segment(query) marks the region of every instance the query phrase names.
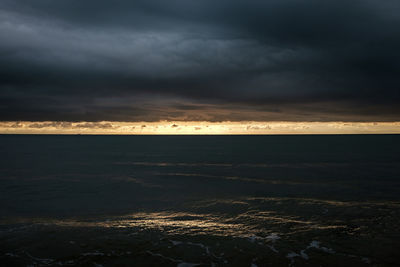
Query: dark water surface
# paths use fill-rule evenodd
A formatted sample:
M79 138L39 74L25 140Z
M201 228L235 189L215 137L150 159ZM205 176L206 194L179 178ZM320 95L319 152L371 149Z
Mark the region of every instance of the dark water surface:
M62 136L0 135L0 266L9 266L202 266L400 266L400 135L286 136Z

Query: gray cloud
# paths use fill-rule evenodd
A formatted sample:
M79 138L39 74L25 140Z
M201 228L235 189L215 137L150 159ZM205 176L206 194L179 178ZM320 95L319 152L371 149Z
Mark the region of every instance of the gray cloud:
M400 120L400 100L398 71L400 67L400 4L396 1L304 1L298 0L276 1L167 1L116 1L112 4L106 1L17 1L5 0L0 3L0 36L5 36L0 41L0 120L110 121L205 120L292 120L327 121L331 120L386 121Z

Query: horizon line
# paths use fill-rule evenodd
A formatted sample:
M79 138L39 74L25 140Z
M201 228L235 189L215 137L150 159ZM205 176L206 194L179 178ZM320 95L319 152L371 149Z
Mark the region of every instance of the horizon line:
M238 121L234 122L230 121L220 122L196 121L170 121L148 122L127 122L109 121L91 122L85 121L79 122L57 121L4 121L0 123L0 134L29 134L82 135L332 135L355 134L400 134L400 121L392 122L345 122L341 121L329 122L309 122L303 121L299 122L287 121Z

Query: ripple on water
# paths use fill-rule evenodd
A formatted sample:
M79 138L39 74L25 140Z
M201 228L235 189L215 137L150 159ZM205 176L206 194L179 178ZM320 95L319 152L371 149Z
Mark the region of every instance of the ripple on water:
M177 211L141 212L128 215L84 220L38 220L29 222L20 222L9 227L2 226L1 242L10 242L19 236L22 241L26 234L39 242L42 237L54 237L48 233L65 231L65 244L76 249L75 256L62 260L58 257L46 257L35 251L33 247L25 255L16 249L2 252L1 258L11 260L21 258L36 264L55 264L66 265L70 263L95 262L99 264L121 258L137 259L141 257L145 261L150 257L160 264L164 261L181 266L195 266L199 264L225 264L234 260L251 265L265 265L266 261L276 258L276 264L293 264L318 261L322 255L354 261L361 264L372 264L379 260L360 250L359 254L355 249L364 245L356 240L351 240L355 233L373 229L369 221L371 217L368 212L381 212L384 216L386 209L392 208L391 204L369 203L348 203L344 202L281 198L247 198L249 199L219 200L197 203L191 212ZM240 209L225 213L218 211L206 213L194 212L199 206L208 207L222 202L226 205L240 205ZM353 211L361 210L364 220L358 215L356 222L370 227L357 226L354 230L341 219L345 213L350 215L344 219L353 219ZM88 236L73 235L84 233L80 229L94 232ZM329 215L321 213L321 207L329 207ZM82 246L83 240L93 240L93 244ZM137 249L131 253L125 253L128 247ZM350 254L344 247L354 248ZM127 244L125 248L117 248L122 244ZM338 213L341 217L335 217ZM247 210L242 208L248 206Z

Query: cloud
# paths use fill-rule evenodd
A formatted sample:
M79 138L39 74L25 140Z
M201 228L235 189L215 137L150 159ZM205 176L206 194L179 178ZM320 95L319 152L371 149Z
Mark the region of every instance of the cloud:
M399 3L393 0L333 1L328 2L295 0L279 1L193 1L173 0L163 4L159 1L117 1L112 4L106 1L17 1L5 0L0 3L0 35L8 37L0 39L0 120L65 121L143 121L172 120L288 120L327 121L331 120L380 121L400 120L400 99L398 71L400 67L400 28Z
M246 130L250 131L253 130L257 131L260 130L269 130L272 128L268 125L261 125L263 126L255 125L248 125L246 128Z
M171 127L170 121L154 122L147 123L145 128L141 122L107 122L109 121L86 123L88 122L37 122L21 121L19 122L0 122L0 133L5 134L125 134L130 135L141 134L218 134L317 134L364 134L368 133L377 134L396 134L400 133L400 122L353 122L349 123L343 122L267 122L269 123L251 121L233 122L205 122L191 121L179 122L179 127Z

